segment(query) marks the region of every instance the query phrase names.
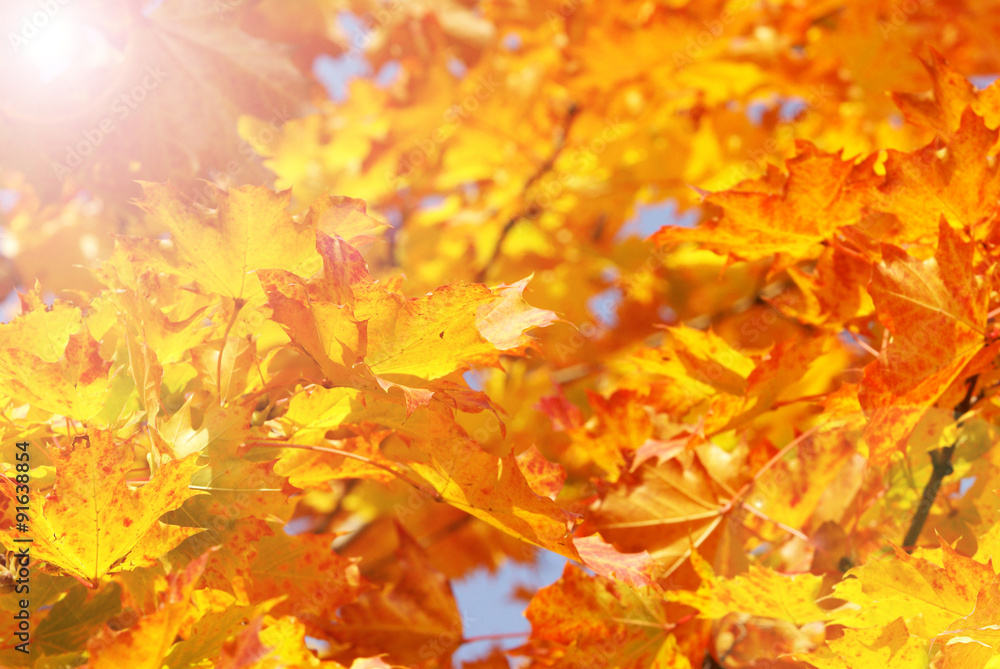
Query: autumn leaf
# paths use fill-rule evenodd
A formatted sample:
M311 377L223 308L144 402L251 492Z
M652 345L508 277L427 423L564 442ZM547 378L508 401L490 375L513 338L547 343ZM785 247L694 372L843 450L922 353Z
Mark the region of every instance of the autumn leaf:
M411 537L401 530L399 548L396 554L399 570L398 579L384 585L382 589L365 594L355 603L345 607L341 612L342 622L328 628L327 632L336 640L348 644L349 652L354 657L367 655L380 648L392 647L391 661L409 664L433 658L446 663L461 640L463 631L461 617L448 580L429 566L420 548Z
M1000 192L1000 178L995 165L989 156L998 138L997 130L988 128L985 120L970 107L961 114L960 124L943 148L935 142L911 153L888 151L885 162L885 182L876 190L866 194L873 208L897 217L900 232L906 231L906 238L933 237L935 223L943 218L953 227L971 229L991 219L990 201Z
M457 371L464 371L475 365L495 365L501 354L519 354L530 340L524 330L552 323L555 314L528 306L521 297L527 280L510 287L491 289L481 285L448 285L415 300L389 291L376 284L359 252L342 240L318 234L315 243L324 260L324 271L306 282L289 272L265 271L260 275L276 320L284 326L290 337L317 363L325 377L335 384L364 388L401 389L409 412L428 404L436 389L433 382Z
M665 599L689 605L699 610L700 614L708 618L718 619L733 611L744 612L751 615L787 621L799 626L809 622L831 619L830 611L820 608L816 601L822 597L823 578L810 574L782 575L755 565L747 575L739 575L731 579L720 579L713 572L710 565L694 550L691 555L691 560L703 581L696 592L674 591L665 593Z
M260 189L248 188L235 189L221 196L220 207L211 219L203 214L176 189L155 184L144 184L144 196L139 204L143 209L171 232L176 261L164 257L162 266L170 271L180 273L204 286L208 290L244 303L262 297L260 285L251 272L260 269L283 269L294 272L317 266L319 260L315 253L313 231L307 225L296 223L286 211L289 195L271 193Z
M703 247L744 260L752 260L778 254L787 254L794 258L815 256L820 243L836 235L839 226L855 223L860 219L864 202L862 196L878 179L871 169L873 160L856 163L803 144L799 148L799 155L787 164L789 174L784 178L768 176L757 181L744 183L729 191L709 195L706 200L723 208L724 215L709 226L697 229L666 227L654 237L654 242L665 245L699 241Z
M205 566L208 556L206 555L193 562L183 571L172 575L168 580L168 589L163 595L155 613L142 618L132 627L116 635L106 629L104 634L91 638L88 643L88 652L91 657L90 665L96 669L102 669L119 666L124 662L141 669L151 669L162 665L167 652L184 623L191 605L190 598Z
M931 49L930 59L922 61L932 80L932 97L920 94L894 92L892 97L908 121L934 129L943 138L948 139L959 129L965 109L970 106L975 113L985 119L988 126L995 127L1000 120L997 95L1000 90L992 86L980 92L959 72L952 68L942 54L935 49Z
M231 591L242 604L256 606L271 600L283 600L268 609L275 615L312 615L325 619L334 618L339 607L354 601L367 587L354 560L343 557L331 549L332 536L306 535L290 539L278 534L262 520L250 519L238 523L226 539L222 549L212 556L206 568L205 580L211 587Z
M0 61L0 532L0 608L31 615L0 619L0 665L15 667L110 666L331 669L465 667L989 667L997 664L1000 438L998 145L1000 16L989 3L736 3L720 1L643 3L320 0L8 1L0 5L0 27L11 48ZM465 606L470 580L489 576L486 611L507 595L527 605L530 634L499 627L477 636ZM509 577L557 561L568 562L551 585Z
M95 419L109 401L109 375L112 366L100 353L100 345L90 334L79 309L68 304L56 304L51 310L44 307L38 294L29 294L23 300L24 309L21 317L0 327L0 372L7 386L6 394L20 402L40 405L49 411L81 420Z
M602 665L634 668L650 666L692 667L669 630L680 624L678 618L669 621L664 600L655 587L634 588L599 577L589 576L572 565L567 565L560 580L538 592L532 600L525 614L532 625L532 633L525 651L547 658L554 666L569 667L588 658L600 658Z
M898 618L885 626L862 629L847 629L841 638L829 641L827 648L810 655L801 654L794 657L820 669L839 669L858 666L875 667L898 667L915 669L928 666L929 650L927 642L911 635L902 618Z
M589 520L605 539L623 553L633 553L644 550L668 573L673 572L686 562L693 548L704 551L720 548L719 542L734 529L734 524L727 521L726 499L731 496L712 476L699 456L687 449L674 452L658 464L648 460L628 478L607 493L596 510L589 515Z
M574 545L582 560L583 564L596 573L609 579L614 579L633 587L650 586L654 584L654 575L657 570L656 563L646 551L628 554L620 552L596 534L588 537L574 539Z
M940 548L918 556L911 556L897 549L895 556L863 565L851 571L850 576L835 586L834 596L849 603L837 611L832 620L849 627L859 628L890 624L901 612L912 633L924 638L930 638L948 630L956 620L964 618L973 612L980 593L996 579L993 568L957 553L945 544ZM876 600L885 604L874 608L869 604Z
M893 338L879 359L866 367L858 398L870 419L866 435L873 463L883 463L892 450L903 447L906 438L921 417L956 379L985 343L984 330L989 297L987 285L974 270L974 242L964 242L955 230L942 219L935 258L919 261L894 246L883 245L883 264L875 268L870 289L878 313Z
M49 655L83 650L91 637L100 631L105 622L121 613L121 588L115 583L96 592L90 592L82 585L78 585L66 591L66 596L55 603L47 616L38 624L35 639L44 654Z
M29 506L35 531L32 552L36 557L79 577L95 582L109 572L153 564L160 556L197 531L159 523L159 517L198 493L187 488L192 475L198 467L195 456L164 463L144 486L136 490L130 488L126 478L134 463L132 448L128 442L118 442L108 432L95 430L76 439L66 448L52 450L50 454L57 467L57 476L51 497L38 492L31 494ZM4 477L0 482L5 496L16 498L15 485ZM5 545L14 546L15 533L10 530L0 530Z
M516 457L512 454L499 458L486 452L467 440L454 440L444 443L431 443L414 446L414 450L423 450L429 457L425 458L415 453L408 465L434 488L442 500L468 513L525 541L576 560L578 555L570 536L576 517L546 497L539 495L533 491L520 468Z

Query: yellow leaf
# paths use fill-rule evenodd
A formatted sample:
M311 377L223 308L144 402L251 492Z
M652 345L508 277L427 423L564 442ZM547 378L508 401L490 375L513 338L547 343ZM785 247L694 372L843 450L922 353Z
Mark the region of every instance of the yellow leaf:
M810 574L785 575L757 565L752 565L748 574L726 579L715 576L710 567L696 551L692 551L691 561L703 564L698 570L703 576L703 580L696 593L682 590L665 592L665 599L688 605L698 609L704 618L719 619L732 612L741 612L755 616L787 621L799 626L814 621L823 621L831 618L831 612L817 605L823 588L823 577Z
M295 222L287 211L290 195L287 191L277 194L265 188L242 187L220 194L221 201L217 212L211 214L201 211L175 188L163 184L144 183L144 198L138 203L147 213L171 232L174 251L165 257L161 252L161 269L188 277L215 293L246 302L256 302L263 297L263 292L253 272L260 269L280 269L295 273L311 274L320 265L315 249L315 233L309 226Z
M114 440L109 432L93 430L86 436L76 438L71 447L50 452L56 466L56 483L50 495L32 491L29 504L32 527L32 555L92 582L109 572L149 565L186 538L201 530L162 525L159 521L161 515L180 506L184 501L197 493L187 489L192 475L198 468L196 455L164 463L144 486L132 491L125 480L134 463L131 445ZM14 483L9 479L0 477L0 491L13 500L16 496ZM11 530L0 530L5 545L14 546L11 542L18 534Z

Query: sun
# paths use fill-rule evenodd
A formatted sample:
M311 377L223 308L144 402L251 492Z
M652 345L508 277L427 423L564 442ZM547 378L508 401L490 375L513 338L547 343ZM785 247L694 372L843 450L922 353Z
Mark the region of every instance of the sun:
M41 26L33 37L27 40L20 53L32 69L36 70L41 81L48 82L71 69L82 53L85 42L84 28L72 21L68 16L55 16L47 25Z
M60 77L77 72L83 75L85 71L103 67L120 61L123 55L119 50L111 46L103 34L92 26L85 16L70 8L56 13L37 12L22 21L17 31L11 32L8 36L23 72L35 75L39 83L47 84Z

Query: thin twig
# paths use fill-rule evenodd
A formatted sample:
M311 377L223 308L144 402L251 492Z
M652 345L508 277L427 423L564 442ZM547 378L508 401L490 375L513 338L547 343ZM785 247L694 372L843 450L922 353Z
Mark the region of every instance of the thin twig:
M868 353L874 357L879 358L880 353L865 342L861 340L859 336L849 329L844 329L854 341L859 346Z

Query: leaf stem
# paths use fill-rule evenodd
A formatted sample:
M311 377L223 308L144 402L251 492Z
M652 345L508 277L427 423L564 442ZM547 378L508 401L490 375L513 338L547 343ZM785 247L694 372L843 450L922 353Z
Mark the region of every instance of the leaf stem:
M864 341L855 333L848 328L845 328L845 332L853 339L855 343L869 354L878 359L880 352L876 350Z
M217 390L219 397L220 406L225 406L225 402L222 394L221 385L222 381L221 377L223 358L228 342L228 337L245 302L242 298L235 298L235 306L234 311L222 335L222 343L217 362Z
M65 574L71 577L80 583L85 587L92 590L98 587L97 579L93 580L86 578L80 576L71 572L63 570Z
M256 447L287 448L329 453L339 455L365 463L389 473L407 483L419 491L427 495L439 503L443 500L437 491L430 490L425 486L414 480L404 473L355 453L331 447L290 443L277 440L255 440L247 442L247 446Z

